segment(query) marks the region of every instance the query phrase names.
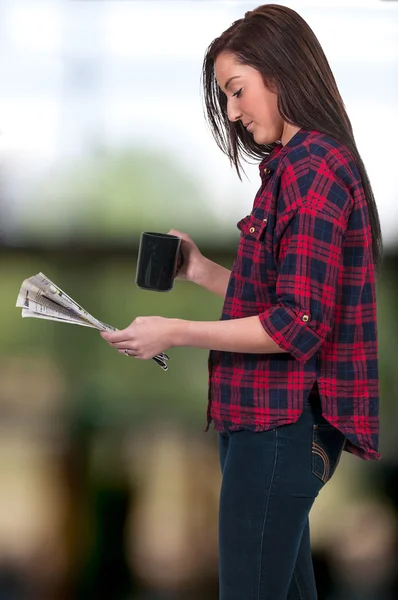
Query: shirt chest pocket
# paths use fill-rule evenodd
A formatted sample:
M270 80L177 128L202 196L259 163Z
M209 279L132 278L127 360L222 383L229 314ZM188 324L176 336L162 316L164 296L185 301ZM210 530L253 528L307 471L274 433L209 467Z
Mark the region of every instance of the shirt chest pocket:
M260 301L267 301L268 288L271 289L275 281L275 267L273 259L273 240L272 231L267 213L261 211L260 214L251 214L243 218L237 225L241 232L237 263L243 287L242 292L242 297L253 300L255 296ZM256 283L260 285L256 292L253 292L253 287Z
M248 243L257 241L259 242L263 240L265 235L268 222L267 214L262 219L252 214L248 215L238 222L237 226L240 230L244 237L246 238Z

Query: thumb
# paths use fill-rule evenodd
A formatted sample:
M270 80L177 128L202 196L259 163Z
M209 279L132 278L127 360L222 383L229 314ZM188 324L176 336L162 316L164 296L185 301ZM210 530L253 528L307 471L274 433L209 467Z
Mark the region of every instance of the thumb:
M189 235L180 231L175 229L171 229L168 233L169 235L173 235L180 238L185 241L192 241Z

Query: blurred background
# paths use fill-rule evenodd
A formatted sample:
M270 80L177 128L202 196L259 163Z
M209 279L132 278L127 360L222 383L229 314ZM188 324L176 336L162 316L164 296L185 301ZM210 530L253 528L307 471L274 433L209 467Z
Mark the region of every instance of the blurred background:
M218 596L217 567L217 517L220 476L215 431L204 434L207 390L207 350L171 349L169 371L165 373L151 361L131 361L111 350L95 330L36 320L23 320L15 304L21 281L41 270L96 317L121 329L141 314L217 321L223 301L189 283L177 282L169 295L140 291L134 283L139 235L142 230L165 231L173 227L189 233L208 257L230 268L238 240L237 221L249 212L259 183L257 165L249 165L241 183L212 139L204 121L200 83L202 58L210 41L260 1L233 1L0 0L0 600L216 600ZM323 490L311 515L314 558L320 600L392 600L398 598L398 428L398 370L396 366L398 327L398 200L396 178L396 142L398 135L398 2L378 0L302 2L284 2L301 13L319 37L337 79L377 199L386 246L384 263L378 286L381 391L382 461L366 463L345 453L332 483Z

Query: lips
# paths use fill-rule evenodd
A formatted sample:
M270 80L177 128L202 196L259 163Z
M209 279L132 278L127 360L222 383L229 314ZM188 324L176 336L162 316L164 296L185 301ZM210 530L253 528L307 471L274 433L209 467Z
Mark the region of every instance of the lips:
M246 125L244 126L246 127L247 131L251 132L253 126L253 122L250 122Z

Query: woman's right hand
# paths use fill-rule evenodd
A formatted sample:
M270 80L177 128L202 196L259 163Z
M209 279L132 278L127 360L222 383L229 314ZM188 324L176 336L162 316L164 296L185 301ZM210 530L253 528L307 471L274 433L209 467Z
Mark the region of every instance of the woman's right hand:
M176 279L185 280L195 282L198 273L205 260L205 258L200 251L189 235L174 229L168 231L168 235L174 235L182 239L181 248L181 252L183 256L183 262L176 275Z

